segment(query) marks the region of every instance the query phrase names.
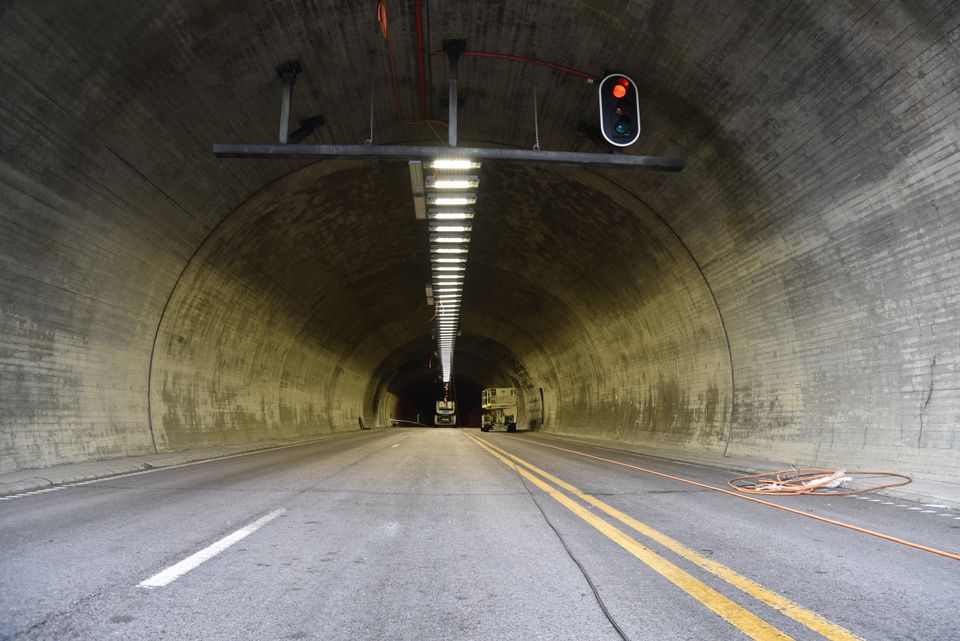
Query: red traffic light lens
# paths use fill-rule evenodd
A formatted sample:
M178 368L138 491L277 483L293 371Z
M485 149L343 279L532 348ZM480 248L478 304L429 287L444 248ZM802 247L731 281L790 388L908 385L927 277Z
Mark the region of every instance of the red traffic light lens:
M627 91L625 84L617 83L619 84L614 85L612 93L615 98L622 98L626 95Z

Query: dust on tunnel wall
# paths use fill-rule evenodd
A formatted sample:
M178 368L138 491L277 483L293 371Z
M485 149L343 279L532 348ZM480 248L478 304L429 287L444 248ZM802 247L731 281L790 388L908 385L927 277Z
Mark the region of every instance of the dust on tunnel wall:
M464 330L488 336L509 348L523 365L525 397L535 401L530 408L539 415L539 388L544 388L544 431L669 447L723 451L732 395L727 345L720 318L706 282L685 247L666 225L637 198L606 179L587 171L492 167L483 171L483 199L478 205L470 269L475 276L465 286Z

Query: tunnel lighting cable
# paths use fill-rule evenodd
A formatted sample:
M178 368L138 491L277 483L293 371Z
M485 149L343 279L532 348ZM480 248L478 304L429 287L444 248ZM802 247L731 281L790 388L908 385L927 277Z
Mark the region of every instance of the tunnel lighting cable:
M525 477L515 461L508 461L499 456L495 452L487 450L496 456L513 468L523 487L547 524L556 536L566 553L577 567L590 589L601 611L610 624L623 641L631 641L609 611L588 571L573 552L562 534L546 514L542 506L528 485ZM481 446L486 445L468 434L470 438L478 442Z
M533 439L525 438L523 442L539 446L558 450L584 457L635 470L652 475L718 492L741 499L754 502L798 515L858 532L947 558L960 561L960 554L950 552L927 546L830 518L816 515L737 492L687 479L619 461L602 457L571 449L540 442ZM513 435L506 438L518 438Z
M681 557L697 565L748 595L784 614L831 641L864 641L861 637L814 612L806 609L782 595L761 585L714 560L706 557L676 540L626 514L595 497L520 458L485 439L480 442L495 450L572 495L598 509Z

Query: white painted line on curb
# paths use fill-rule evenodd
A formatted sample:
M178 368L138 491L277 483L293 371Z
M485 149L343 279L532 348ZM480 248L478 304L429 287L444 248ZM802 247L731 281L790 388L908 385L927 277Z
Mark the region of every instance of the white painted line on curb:
M142 470L111 475L84 481L64 483L56 486L7 495L0 498L0 502L43 493L57 491L69 488L79 487L126 478L220 461L260 454L336 440L355 435L361 432L346 432L342 434L302 442L243 452L211 458L201 459L173 465L161 465Z
M138 587L151 589L165 586L222 552L276 518L286 513L286 508L281 508L240 529L151 577L139 583Z

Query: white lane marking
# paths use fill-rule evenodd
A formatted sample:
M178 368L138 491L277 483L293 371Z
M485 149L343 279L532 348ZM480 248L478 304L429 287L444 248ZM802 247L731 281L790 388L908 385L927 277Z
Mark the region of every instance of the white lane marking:
M945 509L949 506L946 505L940 504L924 504L924 507Z
M153 588L165 586L177 579L206 561L212 558L276 518L286 513L286 509L282 508L268 514L199 551L138 584L142 588Z
M872 502L880 502L880 499L868 499Z
M939 513L938 516L948 517L952 516L951 514L947 513Z
M67 486L56 486L58 487L53 487L30 491L18 494L8 495L9 496L0 497L0 501L4 501L22 497L46 493L60 490L65 488Z
M921 508L919 507L910 507L907 509L912 510L921 510Z
M937 513L936 510L923 510L919 513Z
M882 503L884 505L892 505L895 503L887 501Z
M391 448L395 448L399 446L399 443L392 445Z

